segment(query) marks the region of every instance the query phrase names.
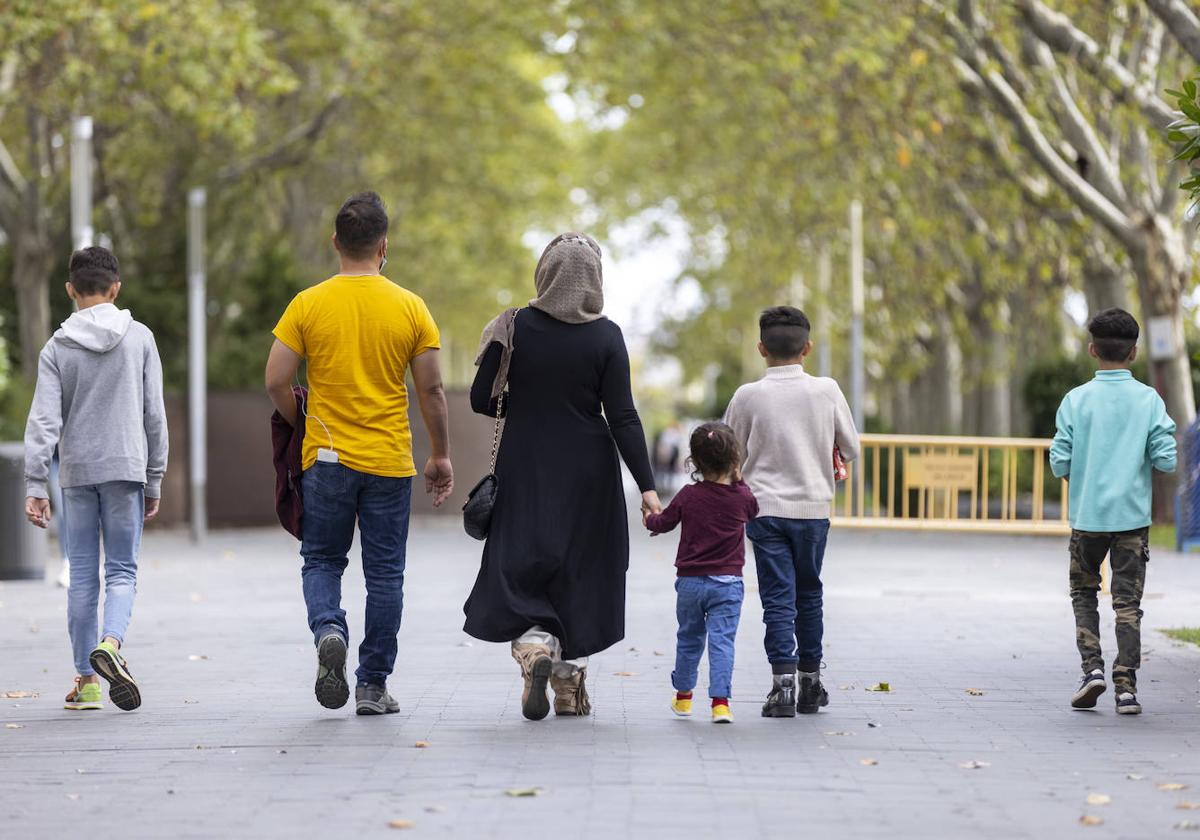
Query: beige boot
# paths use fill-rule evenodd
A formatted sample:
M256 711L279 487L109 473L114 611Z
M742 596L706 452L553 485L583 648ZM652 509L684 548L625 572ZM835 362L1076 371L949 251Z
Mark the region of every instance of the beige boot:
M554 709L557 716L588 716L591 711L590 699L586 690L586 669L560 663L554 670L550 682L555 694Z
M522 697L522 712L528 720L542 720L549 714L550 708L547 692L547 685L552 669L551 650L544 645L514 643L511 649L513 658L519 663L524 681L524 689Z

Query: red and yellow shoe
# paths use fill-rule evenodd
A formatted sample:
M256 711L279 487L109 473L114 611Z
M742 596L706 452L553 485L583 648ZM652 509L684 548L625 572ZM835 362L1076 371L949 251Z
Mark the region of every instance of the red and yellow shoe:
M676 692L671 704L671 708L675 715L682 717L688 717L692 715L693 711L692 707L693 703L693 697L692 692Z
M714 698L712 704L712 722L716 724L729 724L733 723L733 718L727 698Z

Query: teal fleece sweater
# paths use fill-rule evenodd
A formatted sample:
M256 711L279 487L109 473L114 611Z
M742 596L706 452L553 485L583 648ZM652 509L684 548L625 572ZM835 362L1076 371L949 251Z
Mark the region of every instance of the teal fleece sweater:
M1102 370L1089 382L1070 391L1061 402L1056 418L1057 431L1050 450L1050 463L1054 476L1069 478L1069 517L1073 529L1091 532L1121 532L1147 527L1151 522L1151 469L1169 473L1176 470L1175 424L1168 415L1163 401L1155 390L1135 380L1128 370Z

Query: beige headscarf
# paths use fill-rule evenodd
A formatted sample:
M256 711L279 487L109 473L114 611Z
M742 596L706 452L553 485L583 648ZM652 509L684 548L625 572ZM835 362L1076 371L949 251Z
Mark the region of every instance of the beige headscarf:
M573 324L588 323L601 318L604 303L601 248L593 238L584 233L568 232L555 237L544 250L535 269L535 287L538 295L528 304L558 320ZM478 367L491 343L499 343L502 348L501 362L492 387L492 399L498 397L507 382L512 353L516 308L507 310L487 325L483 333L476 361Z

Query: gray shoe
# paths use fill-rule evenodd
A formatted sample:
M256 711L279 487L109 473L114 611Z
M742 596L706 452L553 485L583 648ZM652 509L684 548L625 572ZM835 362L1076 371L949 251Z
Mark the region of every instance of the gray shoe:
M340 708L348 702L349 690L345 669L347 654L347 643L338 633L329 633L321 638L318 647L318 672L315 684L315 695L321 705L327 708L334 709Z
M387 691L386 687L381 685L364 685L356 687L356 714L361 715L377 715L398 713L400 708L399 704Z

